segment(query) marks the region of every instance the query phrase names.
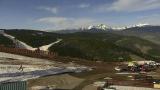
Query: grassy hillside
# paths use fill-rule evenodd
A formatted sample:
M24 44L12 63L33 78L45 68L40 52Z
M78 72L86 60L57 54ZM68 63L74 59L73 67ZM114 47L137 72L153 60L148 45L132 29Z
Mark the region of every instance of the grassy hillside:
M109 37L109 34L107 35L100 33L102 34L80 33L77 33L73 34L69 34L62 37L64 41L59 44L55 45L51 48L50 47L51 52L52 50L58 52L60 55L67 56L77 57L90 59L97 60L101 59L102 60L113 60L117 61L122 59L119 58L123 58L125 60L129 60L130 58L128 53L124 50L113 43L114 39L119 38L116 36L112 38ZM104 38L105 37L107 38ZM110 40L111 39L113 40Z
M129 28L125 30L116 32L115 33L122 35L134 36L139 37L143 39L144 39L148 40L152 42L160 45L160 26L147 26L145 27L139 27Z
M50 52L51 51L57 52L60 56L67 56L72 57L83 58L93 60L113 61L125 61L132 60L131 55L134 56L139 56L139 57L153 60L157 60L157 57L158 59L160 55L159 53L160 49L159 45L153 43L147 40L142 39L137 37L130 36L126 36L114 34L109 32L98 32L94 33L90 32L81 32L66 34L58 34L46 32L29 30L11 30L7 31L4 31L10 34L32 46L35 47L43 45L48 44L54 41L58 38L64 39L59 43L55 45L54 45L50 48Z
M131 51L138 55L140 55L140 56L145 58L147 54L148 58L149 59L152 57L156 58L158 57L159 59L160 55L160 52L159 54L160 50L160 46L156 44L155 44L150 41L135 37L126 37L128 38L124 38L116 42L117 45L122 47L126 48Z
M108 33L75 33L73 34L66 34L61 38L65 38L62 40L64 41L59 44L55 45L51 48L50 49L51 51L55 51L59 53L60 55L64 56L68 56L84 58L96 60L100 60L99 59L106 61L107 60L115 61L124 60L131 60L130 55L132 54L148 59L153 59L158 58L154 56L160 56L158 53L160 50L159 46L149 41L134 37L121 36L119 35Z

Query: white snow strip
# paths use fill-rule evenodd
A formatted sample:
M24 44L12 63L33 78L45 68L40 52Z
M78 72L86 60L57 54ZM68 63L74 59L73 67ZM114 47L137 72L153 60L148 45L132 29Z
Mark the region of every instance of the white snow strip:
M17 47L26 49L34 51L35 50L39 48L34 48L31 46L17 39L13 36L5 33L1 33L2 35L8 38L14 42L17 46ZM50 44L41 46L40 45L39 49L44 51L48 51L49 48L53 45L60 42L61 40L62 42L62 39L58 39L58 40Z
M62 39L58 39L58 40L50 44L39 47L39 49L44 51L48 51L48 50L51 46L60 42L61 40L62 42Z
M36 50L38 48L34 48L21 41L16 39L14 36L4 33L2 35L8 38L13 41L19 48L24 48L30 50ZM18 44L19 45L17 45L17 44Z
M77 71L81 72L84 71L84 68L78 67L74 69L70 69L65 67L54 67L56 68L52 68L44 70L38 70L27 72L23 72L9 73L0 74L0 82L9 82L18 81L22 81L30 79L32 79L44 76L51 75L59 74L64 73L77 72Z

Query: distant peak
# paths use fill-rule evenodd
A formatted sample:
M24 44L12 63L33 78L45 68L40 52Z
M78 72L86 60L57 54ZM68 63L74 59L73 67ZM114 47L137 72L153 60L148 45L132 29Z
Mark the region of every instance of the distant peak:
M88 28L89 30L92 29L97 29L106 30L110 28L108 26L103 24L98 24L100 25L93 26L89 26Z
M115 30L123 30L129 28L137 27L141 27L150 26L150 24L146 23L140 23L138 24L132 25L121 27L111 27L104 24L101 24L93 26L92 25L88 27L88 30L95 29L106 30L110 29Z
M147 23L141 23L134 26L139 27L147 26L150 24Z

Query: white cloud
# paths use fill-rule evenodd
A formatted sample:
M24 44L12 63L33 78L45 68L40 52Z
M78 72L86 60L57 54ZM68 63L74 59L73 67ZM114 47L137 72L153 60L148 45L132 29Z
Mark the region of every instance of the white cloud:
M39 9L48 11L54 14L57 14L58 12L58 8L56 7L39 7Z
M44 17L46 18L41 18L36 21L39 23L46 24L51 26L53 27L49 27L46 29L74 29L84 27L86 27L90 25L94 25L97 24L97 21L93 19L87 18L73 18L59 17Z
M110 11L124 11L129 12L142 11L155 9L159 9L160 7L160 0L117 0L110 5L107 4L100 7L101 10Z
M53 23L61 24L67 21L67 18L63 17L44 17L46 18L41 18L38 20L36 21L41 22L51 24L51 23L55 24Z
M86 8L90 7L90 4L83 4L85 3L81 4L77 7L82 8Z
M160 15L158 14L152 14L152 15L141 17L137 20L137 22L148 23L154 25L160 25L160 21L156 19L160 18Z
M94 18L75 18L59 17L47 17L41 18L37 20L36 19L36 23L38 23L41 27L42 25L44 29L49 30L53 29L54 30L70 29L75 29L85 27L87 27L91 25L95 25L103 23L104 24L111 26L121 26L119 27L134 25L140 23L147 23L153 25L160 25L160 21L156 19L159 18L160 18L160 15L156 14L152 14L154 15L150 15L138 18L128 23L120 23L122 24L111 22L109 23L93 19Z

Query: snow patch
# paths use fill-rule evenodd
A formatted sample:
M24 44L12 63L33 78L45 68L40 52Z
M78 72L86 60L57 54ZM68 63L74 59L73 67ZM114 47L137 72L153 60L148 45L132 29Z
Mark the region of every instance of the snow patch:
M34 51L38 49L38 48L33 48L33 47L29 45L24 42L21 41L17 39L13 36L5 33L4 32L0 34L2 34L2 35L8 38L13 41L18 48L22 48ZM48 50L51 46L60 42L61 40L62 42L62 39L58 39L58 40L50 44L41 46L42 47L39 47L40 50L44 51L48 51Z
M57 74L66 73L70 73L70 72L74 73L78 73L83 71L87 71L90 69L87 67L74 64L68 64L60 63L53 61L49 61L45 59L41 59L28 57L24 56L11 54L0 52L0 82L6 82L21 81L25 81L25 80L38 78L44 76ZM10 62L21 62L26 63L28 64L21 64L15 65L11 63ZM7 60L11 60L7 64L5 61ZM3 59L5 63L4 65L3 63ZM23 69L20 69L21 68Z

